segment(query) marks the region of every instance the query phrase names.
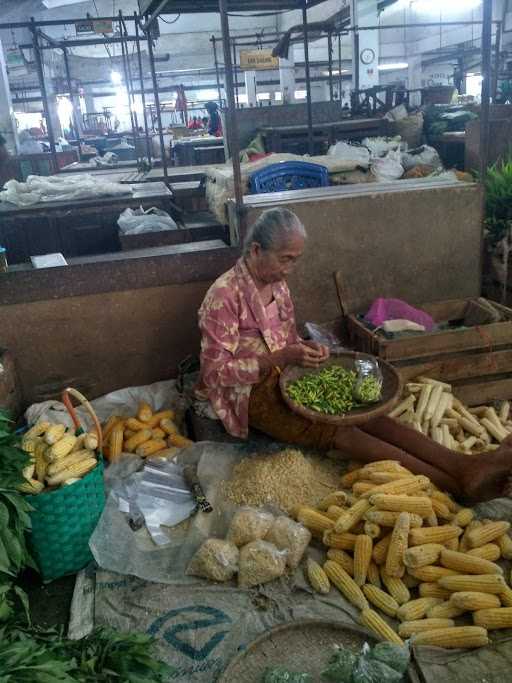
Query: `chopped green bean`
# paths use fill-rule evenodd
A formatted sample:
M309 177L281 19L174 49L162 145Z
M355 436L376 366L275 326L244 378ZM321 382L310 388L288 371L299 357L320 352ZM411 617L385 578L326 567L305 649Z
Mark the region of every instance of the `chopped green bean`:
M358 375L354 371L350 371L338 366L330 366L315 374L308 374L287 385L287 391L291 399L302 406L316 411L331 415L342 415L353 409L356 405L353 394Z

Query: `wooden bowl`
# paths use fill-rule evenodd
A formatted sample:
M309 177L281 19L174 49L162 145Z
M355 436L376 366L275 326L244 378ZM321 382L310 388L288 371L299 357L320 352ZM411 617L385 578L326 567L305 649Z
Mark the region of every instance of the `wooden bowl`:
M367 354L351 352L347 352L332 357L319 368L315 369L289 366L280 374L280 388L284 401L292 411L312 422L329 424L337 426L352 426L364 423L373 419L389 413L396 404L402 394L402 383L398 372L387 362L379 358L378 362L383 378L382 397L380 401L366 406L354 409L343 415L331 415L319 412L302 406L295 402L289 395L286 388L289 383L294 381L305 375L317 374L326 367L334 365L339 365L348 370L355 370L355 359L362 359L377 360L372 356Z

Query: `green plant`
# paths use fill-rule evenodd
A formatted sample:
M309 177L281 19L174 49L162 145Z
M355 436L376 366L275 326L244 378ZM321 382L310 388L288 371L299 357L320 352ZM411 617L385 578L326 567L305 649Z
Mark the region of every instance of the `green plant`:
M489 167L484 182L486 194L485 223L493 246L507 235L512 225L512 153L508 158Z

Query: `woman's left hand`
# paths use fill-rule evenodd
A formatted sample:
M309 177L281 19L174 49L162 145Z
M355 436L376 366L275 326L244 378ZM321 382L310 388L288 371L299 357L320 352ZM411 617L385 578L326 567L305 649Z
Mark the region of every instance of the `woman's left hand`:
M317 353L319 362L323 362L327 360L330 355L330 351L328 347L313 341L303 341L302 343Z

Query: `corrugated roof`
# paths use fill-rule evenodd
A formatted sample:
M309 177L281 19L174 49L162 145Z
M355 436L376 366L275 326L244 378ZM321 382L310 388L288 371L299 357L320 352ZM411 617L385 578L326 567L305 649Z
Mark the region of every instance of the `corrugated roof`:
M303 0L228 0L228 10L232 12L267 12L278 11L293 9L301 9L303 5ZM166 4L160 13L195 13L218 12L219 7L218 0L168 0ZM139 0L139 4L140 12L144 14L151 14L156 10L161 0ZM324 0L307 0L307 6L312 7L326 1Z

